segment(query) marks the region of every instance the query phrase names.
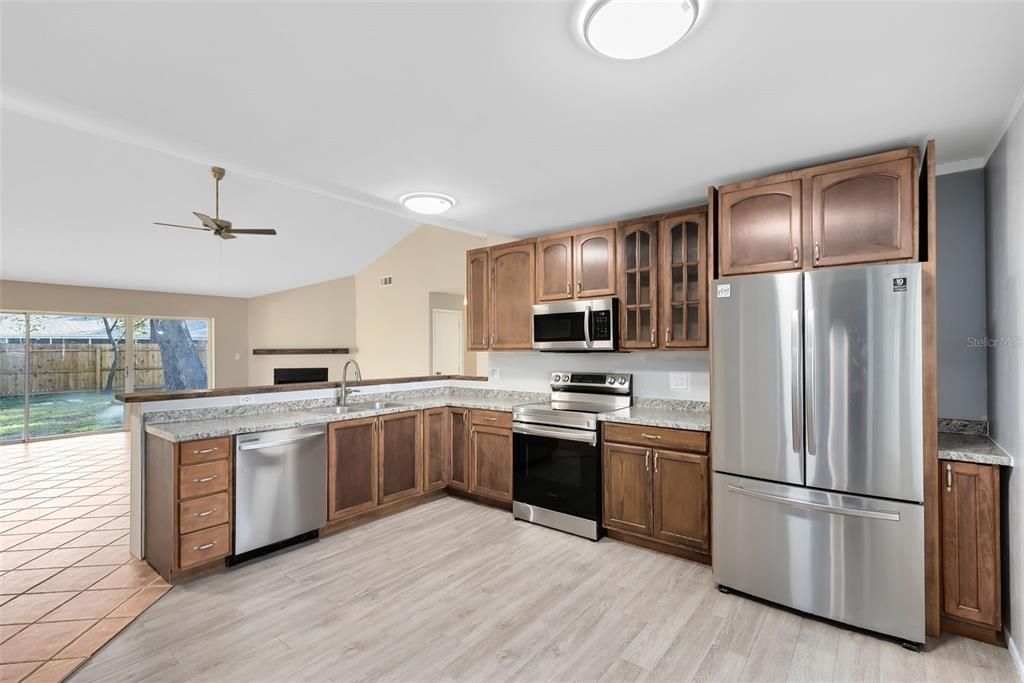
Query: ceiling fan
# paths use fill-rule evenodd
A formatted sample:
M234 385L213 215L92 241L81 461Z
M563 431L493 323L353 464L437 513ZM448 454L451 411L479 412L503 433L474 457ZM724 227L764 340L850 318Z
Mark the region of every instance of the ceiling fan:
M203 213L197 212L192 213L201 221L202 227L158 222L154 222L155 225L170 227L213 232L213 234L225 240L234 239L238 235L277 235L276 230L271 228L233 228L231 221L219 217L219 184L225 174L225 169L218 167L212 167L212 174L215 180L215 216L211 217Z

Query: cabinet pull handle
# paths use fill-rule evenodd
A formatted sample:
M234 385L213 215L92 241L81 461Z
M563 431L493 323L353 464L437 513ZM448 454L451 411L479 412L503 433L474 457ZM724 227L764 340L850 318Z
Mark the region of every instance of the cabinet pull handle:
M217 448L210 448L206 449L198 450L193 450L193 454L200 455L212 453L217 451Z
M946 489L947 493L951 492L952 484L952 469L951 464L947 463L946 470Z
M204 517L208 516L212 514L216 511L216 508L202 512L196 513L192 516L197 517Z
M198 546L193 547L193 551L204 551L213 548L217 543L216 541Z
M645 433L641 433L642 438L661 440L663 436Z
M656 450L654 453L654 469L655 473L658 473L658 466L659 454Z
M799 262L799 247L795 246L793 248L793 259L794 265L798 264Z
M651 453L650 449L647 449L645 453L645 470L649 472L650 470L650 461Z
M819 261L820 259L820 246L819 242L816 241L814 245L814 255L815 261Z
M498 418L494 417L485 417L484 419L491 422L496 422Z
M571 286L571 282L567 282L566 285L566 292L565 292L567 296L571 296L572 292Z
M217 477L217 475L210 475L212 476L201 478L193 479L193 483L206 483L215 480Z
M652 347L657 345L656 344L656 331L652 328L650 337L651 345Z
M581 280L577 280L577 286L576 288L577 294L581 293L582 289L582 285Z
M490 338L490 345L493 347L495 344L495 335L492 334Z
M671 340L671 329L670 327L666 327L665 332L665 342L666 344L670 342Z

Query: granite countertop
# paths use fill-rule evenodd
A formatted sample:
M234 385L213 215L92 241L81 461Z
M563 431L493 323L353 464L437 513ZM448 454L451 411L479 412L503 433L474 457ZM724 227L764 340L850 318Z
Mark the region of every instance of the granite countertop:
M171 442L180 442L313 425L325 425L330 423L447 406L510 412L515 406L526 402L519 398L512 398L477 396L440 395L405 399L387 399L402 403L400 405L386 408L365 410L342 414L322 414L310 409L300 409L249 415L223 416L207 419L152 423L146 422L146 432ZM369 395L362 399L357 399L351 402L374 399Z
M938 433L938 459L1012 467L1013 459L987 436L974 434Z
M637 405L627 408L598 415L598 421L619 423L707 432L711 432L711 423L710 412L706 410L688 409L678 409Z

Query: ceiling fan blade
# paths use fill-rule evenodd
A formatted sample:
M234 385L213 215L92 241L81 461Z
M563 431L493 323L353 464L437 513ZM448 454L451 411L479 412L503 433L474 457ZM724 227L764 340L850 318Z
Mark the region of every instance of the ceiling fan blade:
M190 226L178 224L174 224L159 222L154 222L154 225L170 227L181 228L193 230L204 231L210 231L211 229L207 227Z
M222 231L215 234L222 239L227 240L232 239L236 239L236 236L230 232L226 231Z
M213 222L217 224L220 227L226 229L230 229L232 225L231 221L226 219L216 218L212 218Z
M230 229L231 234L268 235L276 235L277 231L274 229L256 229L247 228L243 229Z
M197 212L193 212L193 215L197 217L201 221L203 225L210 229L217 230L220 226L211 217L205 214Z

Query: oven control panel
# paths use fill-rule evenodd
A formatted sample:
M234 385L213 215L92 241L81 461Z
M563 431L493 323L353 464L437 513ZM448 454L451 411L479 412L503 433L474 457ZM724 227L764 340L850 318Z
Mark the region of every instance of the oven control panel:
M552 372L550 384L553 390L574 390L595 393L607 393L611 391L615 393L631 393L632 374L604 373L556 372Z

